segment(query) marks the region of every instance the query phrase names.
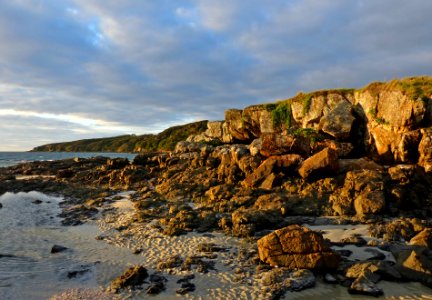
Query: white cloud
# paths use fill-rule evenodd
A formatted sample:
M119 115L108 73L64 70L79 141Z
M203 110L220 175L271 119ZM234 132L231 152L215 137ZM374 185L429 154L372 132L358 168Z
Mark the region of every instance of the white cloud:
M417 0L350 1L334 0L251 1L229 0L215 1L199 0L164 1L70 0L63 1L51 0L41 1L18 0L1 2L0 10L0 107L3 111L1 118L25 118L44 123L40 130L47 133L45 121L70 125L62 137L52 132L43 136L43 140L75 139L81 136L124 133L136 130L140 133L161 130L171 125L199 119L221 119L225 108L243 106L295 95L297 91L346 86L361 86L371 81L410 75L430 74L432 67L432 41L429 37L432 20L428 15L432 8L432 2ZM11 142L11 135L5 136L4 124L0 123L0 140ZM23 127L13 122L17 137L24 134ZM6 115L5 110L18 112L14 116Z

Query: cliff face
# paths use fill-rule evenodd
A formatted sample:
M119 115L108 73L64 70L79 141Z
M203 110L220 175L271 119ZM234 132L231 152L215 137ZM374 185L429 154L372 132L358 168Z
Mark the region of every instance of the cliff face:
M253 143L264 156L294 152L291 146L303 139L310 144L304 155L308 156L321 149L323 143L337 149L343 148L350 151L340 151L339 157L367 156L382 163L417 163L427 170L432 172L432 146L431 141L432 133L432 77L415 77L383 83L373 83L360 90L338 90L320 91L307 94L299 94L293 98L275 103L251 106L241 110L233 109L225 111L225 120L221 122L209 122L207 132L189 139L195 141L214 139L226 143Z

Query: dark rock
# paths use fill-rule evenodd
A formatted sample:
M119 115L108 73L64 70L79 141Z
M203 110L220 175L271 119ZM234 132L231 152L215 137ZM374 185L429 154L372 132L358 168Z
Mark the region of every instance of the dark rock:
M0 209L4 207L3 206L1 202L0 205Z
M155 273L153 274L151 274L149 278L150 282L155 283L161 282L165 282L169 281L163 276Z
M188 282L196 277L195 276L194 274L189 274L191 275L187 275L182 278L178 280L177 281L178 284Z
M164 261L160 261L157 265L157 269L160 270L174 268L182 266L183 260L179 255L174 255L176 256L173 256Z
M223 252L227 251L227 249L223 247L217 246L216 244L212 243L201 243L197 246L197 250L201 252Z
M202 273L208 273L210 269L211 270L215 270L214 265L215 267L215 262L213 261L208 261L201 259L204 257L200 256L191 256L186 258L181 267L181 270L192 270L192 266L196 266L196 271Z
M190 292L196 291L195 290L195 284L188 282L184 282L186 283L182 283L181 288L177 289L176 292L177 294L184 295Z
M361 236L353 235L352 236L345 238L340 241L340 244L347 244L354 245L359 247L364 246L367 244L367 241L363 238Z
M78 270L68 271L67 276L70 279L74 278L79 277L91 271L89 270L91 269L81 269L83 270Z
M380 288L374 283L364 276L361 276L354 281L349 288L348 291L351 294L357 294L373 296L377 297L383 295L384 293L382 289Z
M335 284L339 283L338 279L336 277L329 273L326 273L323 278L323 281L326 283L331 284Z
M65 178L69 178L74 177L72 176L76 173L73 170L69 169L65 169L61 170L58 170L56 174L56 178L60 179Z
M371 253L372 256L367 259L369 260L383 260L387 257L383 253L376 249L370 248L365 249L366 252Z
M342 256L347 257L351 256L353 252L351 250L343 249L339 249L334 251Z
M130 164L127 158L116 158L114 159L108 159L106 163L105 168L107 170L116 170L121 169Z
M315 286L315 284L316 280L314 275L311 271L303 269L300 270L298 270L291 272L290 276L286 281L285 279L283 283L289 290L298 292L311 287Z
M43 203L43 201L38 199L31 202L35 204L39 204Z
M165 285L163 281L158 281L160 282L152 282L148 287L146 290L146 293L151 295L155 295L160 293L165 290Z
M59 245L53 245L51 249L51 253L53 254L65 251L69 248Z
M146 281L144 280L148 277L148 273L146 269L142 266L133 266L135 267L131 267L124 272L121 276L115 279L111 282L110 289L115 292L117 293L118 292L122 289L127 287L131 287L133 288L141 285Z

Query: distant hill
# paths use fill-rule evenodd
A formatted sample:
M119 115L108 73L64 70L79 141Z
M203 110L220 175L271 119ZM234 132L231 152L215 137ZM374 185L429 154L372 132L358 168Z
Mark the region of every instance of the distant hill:
M130 135L126 135L106 138L87 139L75 141L49 144L36 147L30 151L34 152L38 151L43 152L140 152L160 150L173 150L177 142L184 140L190 135L200 133L206 130L208 121L201 121L184 125L171 127L158 134Z

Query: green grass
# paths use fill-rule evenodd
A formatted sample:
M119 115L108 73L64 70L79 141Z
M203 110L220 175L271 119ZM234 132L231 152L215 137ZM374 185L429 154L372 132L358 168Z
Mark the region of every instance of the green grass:
M127 135L107 138L89 139L62 143L58 143L45 145L34 148L32 151L55 151L78 152L130 152L166 150L173 150L178 142L184 140L191 134L198 134L205 131L207 128L207 121L202 121L184 125L171 127L158 134L132 135Z
M290 128L292 125L292 116L291 101L280 102L271 112L273 126L277 127L283 125L281 124L285 124L286 128Z
M368 85L361 91L367 91L374 97L378 97L380 93L384 92L389 91L399 90L410 99L414 101L420 100L421 101L428 101L432 95L432 77L426 76L422 76L418 77L410 77L401 79L397 79L387 82L375 82Z
M302 115L305 116L309 111L311 106L312 100L313 95L311 94L306 94L303 99L302 102L303 106L302 111Z
M406 78L398 82L398 86L406 96L413 100L418 100L427 101L432 95L432 77L425 76L421 77Z

